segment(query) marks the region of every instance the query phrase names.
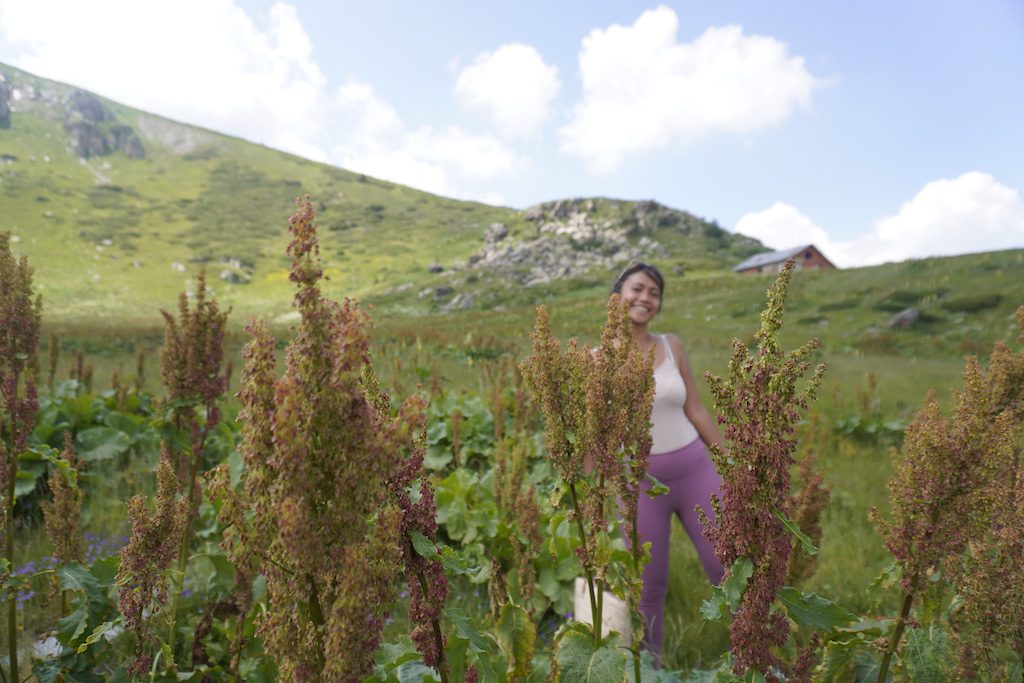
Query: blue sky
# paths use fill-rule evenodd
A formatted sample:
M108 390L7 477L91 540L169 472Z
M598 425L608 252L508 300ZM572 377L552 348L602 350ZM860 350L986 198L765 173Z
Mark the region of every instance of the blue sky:
M49 0L0 0L0 60L50 78L72 83L140 108L437 193L519 207L572 195L650 199L703 216L780 248L813 241L842 266L1024 246L1024 2L1017 0L860 2L802 1L660 2L353 2L245 0L98 0L84 4Z

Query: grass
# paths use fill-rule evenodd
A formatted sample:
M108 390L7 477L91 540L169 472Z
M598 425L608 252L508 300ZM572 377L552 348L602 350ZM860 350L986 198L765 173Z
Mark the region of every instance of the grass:
M159 390L158 350L163 334L158 309L173 309L180 291L194 285L196 269L206 263L218 302L233 309L227 349L238 381L245 324L252 316L269 319L279 340L289 336L291 287L287 281L284 223L292 197L308 191L316 198L329 297L357 296L370 307L375 326L372 351L384 386L403 397L420 385L482 393L487 385L486 368L512 365L527 352L536 304L548 304L555 336L596 343L611 274L597 274L531 288L511 288L482 276L472 283L479 299L476 309L441 314L422 292L447 283L447 276L427 273L430 262L450 266L477 250L489 222L505 222L514 237L528 238L536 228L520 212L445 199L304 160L238 140L148 117L146 126L157 136L188 132L202 143L183 154L150 143L143 161L116 156L81 163L66 151L59 122L16 112L10 129L0 130L0 153L18 157L14 164L0 166L0 227L20 236L14 249L28 256L44 299L44 346L52 331L61 340L60 378L76 350L83 351L94 368L94 387L105 388L116 371L123 379L134 376L136 351L146 352L146 388ZM791 287L782 342L789 349L816 335L823 342L819 357L831 363L817 402L811 407L801 443L815 451L834 492L826 513L817 570L805 586L863 615L892 614L896 596L867 587L890 560L867 516L872 507L887 508L888 443L856 440L833 432L835 421L871 409L884 418L908 421L931 387L947 407L959 384L965 354L987 355L995 342L1017 337L1013 313L1024 300L1024 249L829 272L796 272ZM770 276L739 276L721 268L745 249L697 218L684 218L653 233L669 250L664 263L669 285L657 329L681 335L696 374L726 372L732 338L750 344ZM698 609L710 590L684 533L674 532L665 638L665 664L689 668L707 665L728 645L724 627L704 624ZM121 500L150 485L147 467L102 473L104 505L91 507L90 526L107 534L124 533ZM217 280L221 257L236 258L254 274L250 285L230 285ZM628 219L631 204L593 199L592 215L605 220ZM46 554L46 542L35 531L19 539L19 557ZM919 322L905 329L889 329L889 318L909 306L919 310ZM119 117L139 121L142 114L110 102ZM183 263L186 273L171 270L170 262Z

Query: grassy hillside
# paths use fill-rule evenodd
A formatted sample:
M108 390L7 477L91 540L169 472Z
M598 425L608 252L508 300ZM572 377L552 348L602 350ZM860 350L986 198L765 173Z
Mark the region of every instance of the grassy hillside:
M11 111L0 124L0 229L16 235L15 249L29 257L46 300L47 318L65 323L105 321L117 325L143 325L186 288L193 287L198 268L204 264L216 296L242 316L259 315L273 318L287 311L291 293L286 286L286 223L296 197L309 194L315 202L321 228L321 244L332 295L373 296L406 312L421 313L441 308L447 301L436 289L491 290L477 305L505 300L508 281L465 269L467 259L481 249L488 225L501 222L507 231L506 244L535 238L547 219L556 222L578 215L538 209L529 220L526 212L449 199L320 164L226 136L160 118L0 64L0 93ZM590 220L616 226L635 245L642 234L659 242L648 256L671 255L667 260L690 269L722 268L761 248L755 241L728 233L689 214L646 203L589 200ZM606 244L573 243L579 253L600 251ZM606 254L609 262L628 260L628 252ZM427 272L430 265L441 265L443 272Z

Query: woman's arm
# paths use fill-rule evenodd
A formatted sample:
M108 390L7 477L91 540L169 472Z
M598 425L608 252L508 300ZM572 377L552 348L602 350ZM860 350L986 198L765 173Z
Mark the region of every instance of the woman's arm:
M691 422L706 445L717 444L724 449L725 443L714 416L708 411L701 400L690 366L687 355L679 338L674 335L667 335L668 340L680 372L686 387L686 400L684 406L684 412Z

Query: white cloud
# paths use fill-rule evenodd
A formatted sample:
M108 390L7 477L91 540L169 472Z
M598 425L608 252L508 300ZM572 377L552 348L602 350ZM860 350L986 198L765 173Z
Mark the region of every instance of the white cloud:
M180 0L176 2L135 2L131 0L99 0L83 4L49 0L0 0L0 58L34 73L74 84L127 104L162 115L238 135L268 145L318 159L326 158L317 134L325 129L325 79L312 56L312 45L292 5L276 2L259 25L231 0Z
M771 37L744 34L741 26L710 27L692 43L677 43L678 17L672 9L662 6L645 12L630 26L615 25L591 31L583 40L579 61L583 83L583 98L573 109L571 121L559 131L562 150L590 162L599 173L614 170L627 156L722 133L751 133L786 121L797 108L808 108L813 90L822 84L807 71L802 57L789 55L786 44Z
M957 254L1024 247L1024 209L1019 190L1000 184L990 173L968 172L954 179L940 179L928 183L894 215L877 220L871 232L850 246L850 256L860 263L877 263L902 260L907 258Z
M740 218L735 227L736 232L758 239L768 247L778 250L809 244L815 244L828 256L832 242L825 231L795 207L783 202L777 202L769 208L759 212L749 213Z
M313 55L313 47L294 6L278 0L258 22L233 0L186 0L170 1L101 0L73 3L50 0L0 0L0 60L48 78L68 82L137 108L220 131L320 161L331 161L367 174L449 196L480 198L465 190L465 183L508 175L523 166L525 159L495 138L470 134L458 128L409 130L391 104L366 83L352 80L332 91Z
M876 220L869 232L854 240L838 241L831 239L826 231L793 206L780 201L765 210L744 215L735 226L737 232L757 238L772 248L781 249L812 243L819 247L828 258L840 266L862 266L910 259L1024 247L1024 206L1018 190L1005 186L986 173L970 172L953 179L942 179L929 182L895 214Z
M488 201L489 195L468 193L462 189L464 181L488 180L513 174L525 165L525 159L496 138L484 135L473 135L455 126L439 131L425 125L409 131L389 103L377 94L371 85L352 80L338 90L335 100L341 112L343 138L332 150L331 159L345 168L443 195Z
M546 64L537 50L529 45L513 43L501 46L495 52L485 52L477 56L473 63L460 70L455 87L455 93L464 104L484 109L503 132L515 135L533 134L548 117L550 103L557 94L561 86L557 67Z

